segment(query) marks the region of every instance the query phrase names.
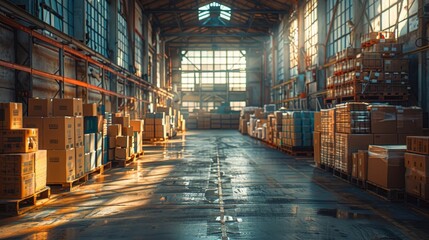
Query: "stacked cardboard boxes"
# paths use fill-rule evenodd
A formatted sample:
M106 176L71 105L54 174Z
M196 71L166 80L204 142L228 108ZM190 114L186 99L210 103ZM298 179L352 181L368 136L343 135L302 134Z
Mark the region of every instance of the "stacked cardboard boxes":
M404 189L405 185L405 173L404 156L406 149L406 145L370 145L368 149L368 183L387 189Z
M313 144L314 117L314 113L309 111L297 111L295 112L289 112L283 113L282 122L282 127L281 140L282 146L297 147L311 147Z
M321 113L321 164L330 167L334 167L335 159L335 153L336 155L335 148L335 109L322 109Z
M115 160L128 160L134 153L134 132L131 126L130 118L127 114L127 116L113 116L113 125L109 126L110 133L109 137L116 137L115 142L115 148L114 152Z
M38 129L32 128L23 128L22 107L22 103L0 103L0 111L2 114L0 121L0 193L0 199L21 199L30 196L36 192L46 187L46 151L42 150L38 150Z
M151 113L147 114L145 119L144 122L144 134L143 132L144 139L150 139L159 138L166 139L167 137L166 117L165 113L161 112L157 113Z
M314 115L314 126L313 139L314 157L315 165L318 167L322 166L321 165L321 145L322 147L321 138L322 131L321 122L321 112L315 112Z
M407 151L405 154L405 166L406 170L405 179L405 189L407 193L421 199L428 201L429 199L429 137L417 136L408 136L407 139Z
M368 149L368 145L373 144L373 137L370 133L371 125L369 112L367 108L369 106L365 103L349 103L337 105L335 109L336 120L335 127L336 125L335 142L335 157L334 168L344 173L351 175L353 167L353 154L360 150Z
M144 124L144 120L135 119L130 121L131 126L133 130L134 148L134 152L138 154L142 153L143 151L143 138Z

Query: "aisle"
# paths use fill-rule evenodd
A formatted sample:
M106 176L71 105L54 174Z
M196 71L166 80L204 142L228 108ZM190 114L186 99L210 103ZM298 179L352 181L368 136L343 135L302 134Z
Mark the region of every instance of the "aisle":
M114 169L97 179L91 184L83 186L77 191L57 197L40 209L20 217L0 219L0 238L39 239L152 239L326 239L429 239L429 229L425 228L429 218L400 204L388 203L312 167L312 159L306 158L296 159L268 147L256 140L241 135L236 131L220 131L192 131L177 139L145 146L145 155L133 166L121 169Z

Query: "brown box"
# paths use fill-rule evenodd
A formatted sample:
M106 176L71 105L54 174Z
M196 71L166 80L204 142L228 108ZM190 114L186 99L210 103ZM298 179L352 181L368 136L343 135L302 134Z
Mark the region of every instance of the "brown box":
M43 117L24 117L23 122L24 129L25 128L37 128L38 130L38 144L39 144L38 148L41 149L45 149L44 145L43 136L44 130L44 126Z
M112 124L114 125L109 125L108 128L108 136L111 137L121 136L122 134L122 125L118 124Z
M82 177L85 173L85 154L84 147L82 146L75 148L75 178L77 178Z
M368 170L368 182L384 188L391 189L403 189L405 186L405 177L404 154L406 149L406 145L384 145L386 146L370 145L368 151L369 151Z
M53 108L52 99L51 99L29 98L28 102L28 116L37 117L48 117L52 116L53 112Z
M0 153L23 153L34 152L38 150L38 130L33 128L20 128L22 129L17 129L5 130L7 129L0 130Z
M0 129L17 129L22 128L22 123L23 119L22 114L22 104L20 103L15 103L9 102L11 103L0 103Z
M124 127L126 127L130 126L130 117L128 116L123 116L119 117L113 116L112 123L115 124L120 124Z
M111 148L116 148L116 137L108 137L109 141L109 145L108 148L113 149Z
M116 137L116 147L119 148L128 148L130 146L129 143L129 136L120 136Z
M421 134L423 127L423 116L422 109L418 108L397 107L397 133L416 133Z
M124 159L128 159L130 155L129 148L116 148L115 151L115 159L124 160Z
M53 115L56 116L82 116L83 112L82 99L78 98L74 98L70 99L53 99Z
M407 147L407 151L425 155L429 155L429 136L408 136L406 142Z
M359 155L356 151L356 153L352 153L352 177L357 178L358 178L358 165Z
M134 132L133 131L133 127L122 127L122 135L125 136L133 136Z
M389 133L396 133L397 129L396 116L396 107L394 106L370 106L371 126L371 132L374 133L388 134Z
M75 180L75 149L69 149L67 150L48 150L47 153L47 183L50 184L66 183Z
M320 132L322 131L321 120L321 113L319 112L314 112L314 131Z
M92 103L88 104L83 104L83 116L97 116L97 104L95 103Z
M133 131L138 132L142 132L144 129L144 120L131 120L130 124L133 129Z
M374 140L375 141L373 141L375 145L394 145L398 144L397 134L373 134Z
M74 125L74 130L75 134L74 138L75 142L75 146L76 148L84 145L84 120L82 116L76 116L78 117L74 117L75 124Z
M420 175L429 176L429 156L427 155L416 154L407 152L404 156L405 160L405 168L413 170L418 172Z
M337 133L335 137L336 141L335 149L337 154L335 163L335 167L340 170L349 174L351 174L352 170L352 153L358 152L358 150L366 150L370 144L373 144L373 138L372 134L347 134Z
M115 149L109 149L108 152L108 160L110 161L115 160Z
M45 188L46 187L47 179L47 151L45 150L39 150L33 154L35 154L35 192L39 191Z
M72 117L48 117L44 119L44 138L43 136L44 143L44 147L49 150L55 150L53 149L59 150L70 149L74 148L75 138L75 119Z
M321 163L321 133L315 131L313 134L314 154L314 158L316 166L320 167Z
M34 158L35 154L33 153L20 153L22 154L16 153L18 154L0 154L0 175L3 176L22 176L30 173L34 173Z
M365 181L367 180L368 172L368 151L366 150L359 150L358 153L358 166L357 164L358 170L358 178Z
M34 173L30 173L22 176L6 176L0 175L0 199L22 199L26 197L30 196L35 193L35 184Z

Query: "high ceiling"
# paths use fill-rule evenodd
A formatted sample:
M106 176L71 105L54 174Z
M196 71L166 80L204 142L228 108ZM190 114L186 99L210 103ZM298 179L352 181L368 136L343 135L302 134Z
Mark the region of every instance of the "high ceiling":
M140 0L146 13L151 14L153 19L160 29L161 35L170 46L203 46L240 45L253 44L259 41L260 37L268 36L270 27L277 25L280 21L280 15L289 14L298 0L183 0L179 1L171 0ZM205 10L201 11L203 6Z

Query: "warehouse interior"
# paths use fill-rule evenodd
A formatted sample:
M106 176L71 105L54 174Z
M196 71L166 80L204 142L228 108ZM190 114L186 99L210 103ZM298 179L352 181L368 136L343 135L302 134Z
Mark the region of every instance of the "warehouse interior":
M0 8L0 239L360 239L429 239L429 204L429 99L428 92L429 0L269 0L2 0Z

